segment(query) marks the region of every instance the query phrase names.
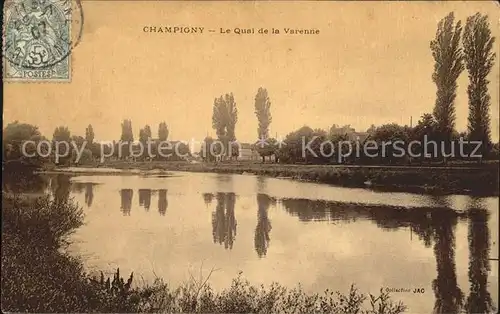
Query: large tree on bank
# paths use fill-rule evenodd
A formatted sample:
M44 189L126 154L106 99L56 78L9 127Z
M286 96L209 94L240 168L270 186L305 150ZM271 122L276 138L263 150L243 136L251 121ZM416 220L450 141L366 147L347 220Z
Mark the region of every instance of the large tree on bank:
M271 104L268 94L267 89L260 87L257 92L255 99L255 112L258 122L258 127L257 131L258 139L260 144L256 144L255 147L262 158L262 162L265 162L265 157L275 155L275 139L269 138L269 127L272 121L272 118L270 110Z
M46 160L46 158L41 156L49 152L45 145L40 146L41 152L37 153L36 145L28 145L25 147L27 155L23 154L22 150L22 146L25 141L34 141L38 145L42 140L46 140L41 134L37 126L25 123L21 123L16 120L15 122L9 123L4 127L2 137L3 154L4 170L7 171L12 171L16 176L23 171L28 170L37 169L41 167Z
M60 158L56 163L63 164L67 163L70 159L69 155L71 147L70 148L71 137L71 133L68 127L63 126L59 126L54 130L53 137L53 149L58 149ZM68 146L60 143L65 143L70 146Z
M449 143L455 126L455 102L457 86L457 80L464 68L463 61L463 53L460 44L462 29L460 20L455 24L454 13L451 12L439 22L436 34L435 39L431 41L430 46L435 63L432 78L437 87L436 98L433 114L437 123L437 127L440 140Z
M212 127L216 132L217 137L221 142L225 138L226 134L227 112L225 104L224 99L221 95L221 97L214 99L212 119Z
M477 12L476 14L467 18L463 36L463 43L465 59L465 65L468 72L469 84L467 89L469 110L468 123L469 140L482 142L482 153L483 155L489 151L491 146L490 116L489 110L491 105L491 99L488 90L488 76L494 64L495 54L492 50L494 44L495 38L491 36L491 31L489 26L488 17Z

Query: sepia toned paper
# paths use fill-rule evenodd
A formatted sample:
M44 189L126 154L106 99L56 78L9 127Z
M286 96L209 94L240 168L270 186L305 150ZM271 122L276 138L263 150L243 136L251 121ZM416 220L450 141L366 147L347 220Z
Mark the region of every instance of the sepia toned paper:
M181 312L337 312L340 305L307 306L298 294L290 294L291 303L273 303L261 296L223 295L237 277L256 287L278 284L289 292L300 285L302 295L324 295L324 290L349 294L352 285L367 298L361 308L371 310L370 296L388 295L396 313L494 313L498 308L498 162L500 82L499 5L493 1L434 2L386 1L173 1L11 0L4 3L3 101L3 216L6 249L2 257L2 310L10 312ZM394 150L375 149L381 156L366 158L364 143L402 140L429 139L431 135L458 153L459 138L468 141L467 155L431 156L438 148L419 156L394 156ZM450 13L460 55L464 55L456 81L448 63L438 70L432 42L438 39L439 25ZM189 307L179 295L172 303L146 300L142 288L158 285L159 278L174 289L191 284ZM56 239L55 228L65 228L59 235L68 241L33 252L29 239ZM467 65L467 34L477 35L468 42L489 52ZM491 32L486 39L467 29L478 12L476 25L484 18ZM205 156L207 141L219 141L224 153ZM158 157L159 144L163 137L176 156ZM212 303L203 301L207 287L222 295ZM144 144L142 154L129 156L135 149L127 143ZM154 155L146 155L146 140L152 140ZM28 207L40 214L17 217ZM77 214L70 207L81 208L81 218L67 218ZM20 151L29 140L29 156ZM75 257L82 270L68 261ZM479 65L492 61L489 71ZM425 133L432 120L434 133ZM178 157L181 143L186 154ZM356 312L354 306L340 313ZM443 116L450 115L449 129ZM40 197L45 203L30 203ZM494 38L488 51L488 39Z

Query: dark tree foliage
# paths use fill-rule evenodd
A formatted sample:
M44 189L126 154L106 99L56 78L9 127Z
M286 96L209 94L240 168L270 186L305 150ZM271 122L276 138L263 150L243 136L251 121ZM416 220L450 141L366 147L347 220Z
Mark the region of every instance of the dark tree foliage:
M165 122L161 122L159 125L158 130L158 140L161 141L166 141L168 137L169 133L169 130L167 125Z
M460 20L455 24L454 13L452 12L439 22L436 34L435 39L431 41L430 46L435 63L432 78L437 88L435 107L433 113L436 120L439 133L442 141L449 141L455 126L455 102L457 86L457 80L464 68L462 48L460 47L460 43L462 28Z
M129 142L133 142L134 141L132 125L131 120L127 120L127 119L122 122L122 131L120 140L123 141Z
M482 144L482 153L485 154L490 150L491 146L490 116L489 111L491 104L491 98L488 91L488 76L494 64L495 54L492 50L494 44L495 38L491 36L491 32L488 17L477 12L476 14L467 18L463 38L463 43L465 59L465 65L468 72L469 84L467 89L469 110L468 125L469 139L473 141L480 141Z
M255 97L255 113L258 120L258 135L257 133L259 139L267 139L269 136L269 127L272 121L272 118L270 110L271 104L268 94L267 90L263 88L259 88Z
M85 138L86 142L87 140L87 145L92 145L94 141L95 136L93 128L91 124L90 123L86 129Z
M237 156L237 152L233 148L232 142L236 142L235 128L238 118L238 112L233 94L231 93L215 99L213 104L212 127L216 132L218 139L224 146L223 154L230 157Z

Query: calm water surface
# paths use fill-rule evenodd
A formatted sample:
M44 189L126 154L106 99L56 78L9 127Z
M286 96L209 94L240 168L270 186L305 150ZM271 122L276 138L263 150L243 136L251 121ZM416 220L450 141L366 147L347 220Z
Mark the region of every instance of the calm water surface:
M197 277L201 268L205 276L213 266L216 270L210 280L214 288L226 288L239 271L253 284L269 284L275 281L293 288L300 283L306 291L321 292L327 288L347 292L352 282L364 292L376 293L381 289L411 289L412 292L392 292L392 298L405 302L410 313L451 312L461 303L472 302L480 309L490 298L495 306L498 295L498 260L498 245L498 199L461 196L437 196L400 193L385 193L276 179L242 175L175 173L174 176L118 176L102 175L69 177L61 175L52 178L52 191L57 195L70 195L85 209L87 223L74 234L72 251L84 257L88 269L112 271L118 267L123 272L134 272L140 280L151 281L158 275L174 285L190 279L190 274ZM415 288L423 289L425 293L412 293Z

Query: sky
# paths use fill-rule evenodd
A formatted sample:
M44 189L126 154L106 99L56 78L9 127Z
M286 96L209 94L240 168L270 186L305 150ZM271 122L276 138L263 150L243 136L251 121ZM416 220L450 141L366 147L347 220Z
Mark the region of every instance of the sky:
M72 51L72 77L70 83L4 83L4 125L15 120L37 125L43 134L51 138L55 127L68 126L73 135L84 135L87 124L92 124L97 140L116 140L120 137L122 119L131 119L136 140L141 128L149 123L156 138L159 122L166 121L170 130L170 140L202 140L207 134L216 136L211 127L212 106L215 97L233 92L239 113L235 136L241 141L250 142L257 140L257 121L254 111L254 98L259 87L267 88L271 102L272 122L269 134L282 136L304 125L327 129L333 124L349 124L358 131L364 131L372 124L379 125L387 123L415 124L421 115L432 111L435 100L436 88L431 79L434 64L429 45L435 34L438 22L451 11L464 23L467 17L477 12L489 15L493 36L499 37L500 10L495 2L298 2L267 2L95 1L83 1L84 24L81 41ZM499 43L498 39L494 47L497 57L495 66L490 74L491 116L492 139L499 141ZM468 109L466 91L468 79L465 70L459 79L456 103L456 127L459 131L466 130ZM204 34L145 33L144 26L184 26L205 28ZM237 28L277 28L282 32L277 35L246 34L219 34L219 28L232 29ZM318 35L286 35L283 28L320 29Z

